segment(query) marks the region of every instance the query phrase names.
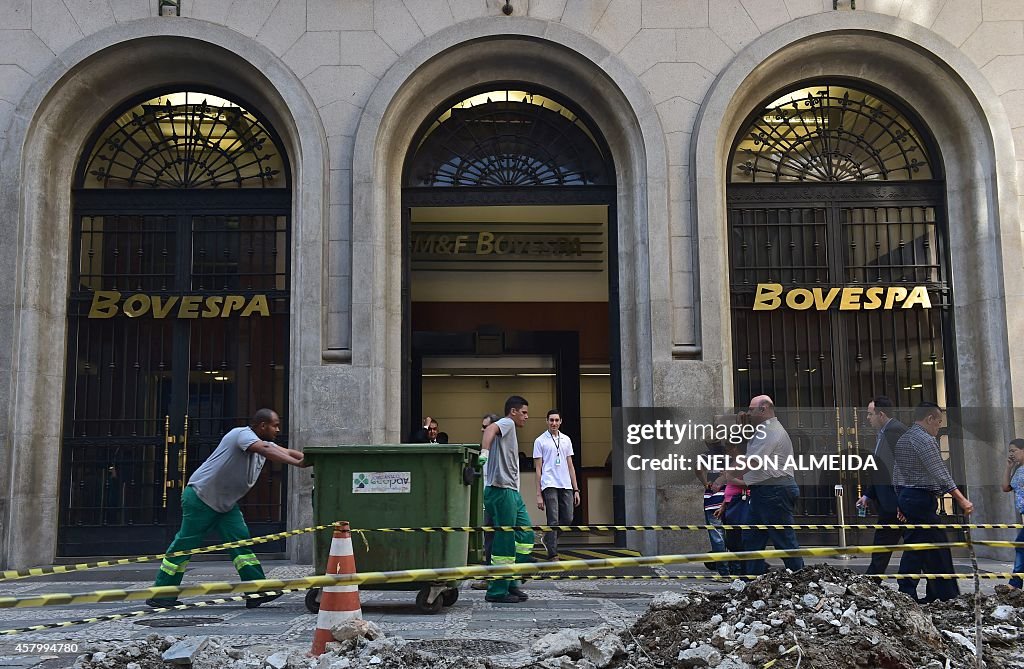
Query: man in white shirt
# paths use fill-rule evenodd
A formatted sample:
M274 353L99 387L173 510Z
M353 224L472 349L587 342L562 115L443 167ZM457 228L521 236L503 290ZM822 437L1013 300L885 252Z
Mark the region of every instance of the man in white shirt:
M561 418L558 409L550 409L547 414L548 430L535 440L533 454L537 483L537 508L546 511L548 525L571 525L573 520L573 507L580 505L580 498L576 475L572 460L573 450L571 439L560 432ZM543 542L547 550L547 560L557 560L557 543L561 530L553 530L544 534Z

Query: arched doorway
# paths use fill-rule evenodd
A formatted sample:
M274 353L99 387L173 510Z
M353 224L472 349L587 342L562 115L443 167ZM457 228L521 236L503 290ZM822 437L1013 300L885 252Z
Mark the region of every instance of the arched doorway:
M874 449L873 435L862 434L862 416L856 412L877 395L888 395L899 407L911 407L925 399L950 407L958 403L944 173L938 148L924 124L892 95L852 80L834 79L794 85L771 96L754 110L735 139L729 166L727 190L734 397L737 407L765 392L784 410L797 453L828 454ZM836 518L834 483L845 484L850 512L861 482L855 474L822 475L813 471L804 475L800 513L805 516ZM955 452L952 466L963 468Z
M554 406L561 411L564 432L578 445L574 459L584 499L576 519L612 523L611 445L611 407L620 405L619 333L615 221L615 173L610 151L594 122L580 109L555 91L526 83L497 83L466 90L441 104L421 124L406 160L403 175L403 436L423 414L435 417L452 442L478 442L481 415L498 413L507 395L519 393L528 399L535 418L520 434L524 494L532 495L532 443L545 430L544 413Z
M286 408L288 393L290 270L290 169L273 129L251 109L216 92L176 89L143 94L119 108L99 125L82 154L73 188L73 237L68 309L68 354L63 427L58 556L141 554L162 551L178 527L179 496L188 477L217 445L224 432L243 423L260 407ZM277 466L269 468L245 501L245 511L254 535L277 531L285 524L286 480Z

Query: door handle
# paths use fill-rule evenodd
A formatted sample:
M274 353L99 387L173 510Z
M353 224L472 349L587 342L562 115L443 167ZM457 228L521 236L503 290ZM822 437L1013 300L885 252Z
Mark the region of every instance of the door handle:
M184 428L181 440L181 448L179 454L179 463L180 485L181 491L186 487L187 479L188 434L189 424L187 413L184 417Z
M168 488L173 486L174 482L169 479L169 456L170 446L175 442L175 438L170 432L169 415L165 415L165 433L164 437L165 441L164 458L164 472L162 490L162 507L166 509L168 498Z

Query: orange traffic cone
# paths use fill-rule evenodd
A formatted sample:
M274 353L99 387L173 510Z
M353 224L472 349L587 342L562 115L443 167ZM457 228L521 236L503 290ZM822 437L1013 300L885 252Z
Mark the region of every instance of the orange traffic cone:
M361 608L357 585L324 586L322 593L316 628L310 655L318 656L324 653L327 643L334 640L331 630L344 621L362 618ZM342 574L356 574L356 568L348 522L341 522L335 526L326 572L331 575Z

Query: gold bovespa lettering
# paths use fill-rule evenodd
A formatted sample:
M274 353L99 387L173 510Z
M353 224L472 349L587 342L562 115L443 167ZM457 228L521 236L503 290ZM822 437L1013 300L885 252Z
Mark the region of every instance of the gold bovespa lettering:
M186 295L182 296L152 295L141 293L131 294L123 299L120 291L99 290L94 292L88 315L89 319L105 319L114 317L120 312L131 318L143 316L152 311L153 319L166 319L177 305L176 317L190 319L201 318L226 317L235 312L240 312L237 316L246 317L254 315L270 317L269 298L264 294L255 295L247 301L245 297L240 295L216 296Z
M197 295L182 296L178 312L178 318L194 319L199 317L199 308L202 298Z
M842 295L839 306L839 310L861 310L861 305L860 300L863 289L861 288L847 288L842 291Z
M863 305L863 309L868 310L878 309L882 305L881 297L884 292L884 288L880 287L870 287L865 292L868 301Z
M890 287L887 294L884 308L888 310L893 308L894 303L897 301L903 301L909 292L903 287Z
M798 287L786 290L779 283L758 283L752 309L756 311L778 309L784 302L787 307L794 310L807 310L813 308L819 311L825 311L838 305L840 311L857 310L875 310L880 308L888 310L899 308L907 309L919 306L923 308L931 308L931 302L926 286L913 286L909 288L901 286L892 286L813 288Z
M220 315L222 317L228 317L232 311L238 310L242 308L245 301L243 296L235 295L230 295L225 297L223 309Z
M256 312L265 317L269 317L270 313L266 295L259 294L253 297L246 308L241 312L241 317L247 317L252 315L252 313Z
M219 315L222 302L223 302L224 298L220 296L208 296L205 301L205 307L201 314L202 318L213 318Z
M757 285L753 308L754 311L765 310L773 310L781 306L781 300L780 296L783 290L783 285L775 283L765 283Z
M154 318L161 319L165 318L178 300L178 296L172 296L168 297L165 303L160 296L153 296L152 301L152 305Z
M815 309L820 311L823 310L827 310L840 292L840 288L833 288L829 289L827 294L823 294L823 289L819 288L815 288L813 291Z
M930 298L925 287L923 286L913 287L907 300L903 303L902 308L907 309L919 304L924 308L931 308Z
M122 307L125 314L130 317L137 317L143 315L150 309L151 303L150 296L143 294L134 294L125 300Z
M789 291L786 295L786 304L789 308L797 310L808 310L814 303L814 296L810 290L802 288L797 288Z
M110 318L116 315L119 310L117 305L120 300L121 294L119 291L95 290L88 317L90 319L103 319Z

